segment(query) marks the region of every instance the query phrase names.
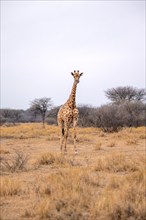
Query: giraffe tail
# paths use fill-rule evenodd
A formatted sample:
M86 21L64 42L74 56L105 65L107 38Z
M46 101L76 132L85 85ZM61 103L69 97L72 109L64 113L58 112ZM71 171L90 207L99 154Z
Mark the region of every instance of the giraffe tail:
M64 135L64 128L62 128L62 135Z

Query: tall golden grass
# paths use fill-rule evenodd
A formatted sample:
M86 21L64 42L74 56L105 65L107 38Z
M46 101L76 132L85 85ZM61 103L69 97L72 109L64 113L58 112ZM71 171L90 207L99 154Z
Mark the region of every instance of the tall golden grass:
M1 127L2 146L1 155L1 159L7 160L14 157L14 153L20 149L22 153L29 155L29 161L27 161L29 169L19 169L19 172L10 172L8 169L2 173L0 190L1 202L1 219L13 219L17 220L24 219L36 220L40 219L61 220L146 220L146 172L145 167L146 163L145 150L145 128L125 128L119 132L110 134L101 132L100 129L92 128L78 128L78 146L80 154L76 157L73 153L73 146L72 137L73 131L71 128L68 145L68 155L61 154L59 150L59 128L56 126L49 126L48 124L44 130L41 124L21 124L13 127ZM23 208L21 203L23 200Z
M17 195L22 191L21 186L21 184L19 180L14 180L8 177L1 177L0 184L0 196L10 196Z

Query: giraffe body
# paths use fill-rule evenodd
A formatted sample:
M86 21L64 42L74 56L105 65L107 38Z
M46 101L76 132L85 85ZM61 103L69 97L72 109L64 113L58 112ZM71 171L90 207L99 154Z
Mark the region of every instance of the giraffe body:
M79 80L80 76L84 73L79 73L79 71L74 71L74 73L70 73L73 75L74 79L74 81L71 93L68 100L67 101L64 105L60 107L58 114L58 124L60 128L60 146L61 152L63 147L65 152L67 151L66 147L68 134L70 126L73 124L74 132L74 147L75 153L77 153L76 144L76 128L78 120L78 110L76 107L75 99L76 97L76 91L77 85L79 82Z

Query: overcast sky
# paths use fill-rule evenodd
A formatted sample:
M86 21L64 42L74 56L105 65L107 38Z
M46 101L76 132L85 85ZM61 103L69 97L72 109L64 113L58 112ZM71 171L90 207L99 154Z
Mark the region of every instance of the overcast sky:
M78 85L76 100L77 104L87 104L95 106L99 106L108 102L105 96L104 91L110 88L127 85L139 88L145 88L145 5L145 1L136 0L122 1L13 1L3 0L1 3L1 108L7 108L26 109L30 107L30 101L36 98L47 97L51 97L55 106L63 104L67 99L70 93L73 81L73 78L70 73L75 70L79 70L84 73Z

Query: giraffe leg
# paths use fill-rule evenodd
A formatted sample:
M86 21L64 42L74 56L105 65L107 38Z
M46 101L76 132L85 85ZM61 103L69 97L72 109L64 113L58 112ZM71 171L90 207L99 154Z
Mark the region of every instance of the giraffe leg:
M67 126L65 126L64 131L64 150L66 154L67 152L67 147L66 149L68 135L69 127Z
M64 140L64 130L63 123L61 122L59 123L60 131L60 149L62 153L62 149Z
M73 122L74 136L74 148L75 154L79 154L78 153L76 146L76 142L77 138L76 132L77 120L76 118Z
M73 122L74 136L74 148L75 154L79 154L78 153L76 146L77 135L76 134L76 129L78 121L78 115L79 113L77 108L74 108L73 113Z

